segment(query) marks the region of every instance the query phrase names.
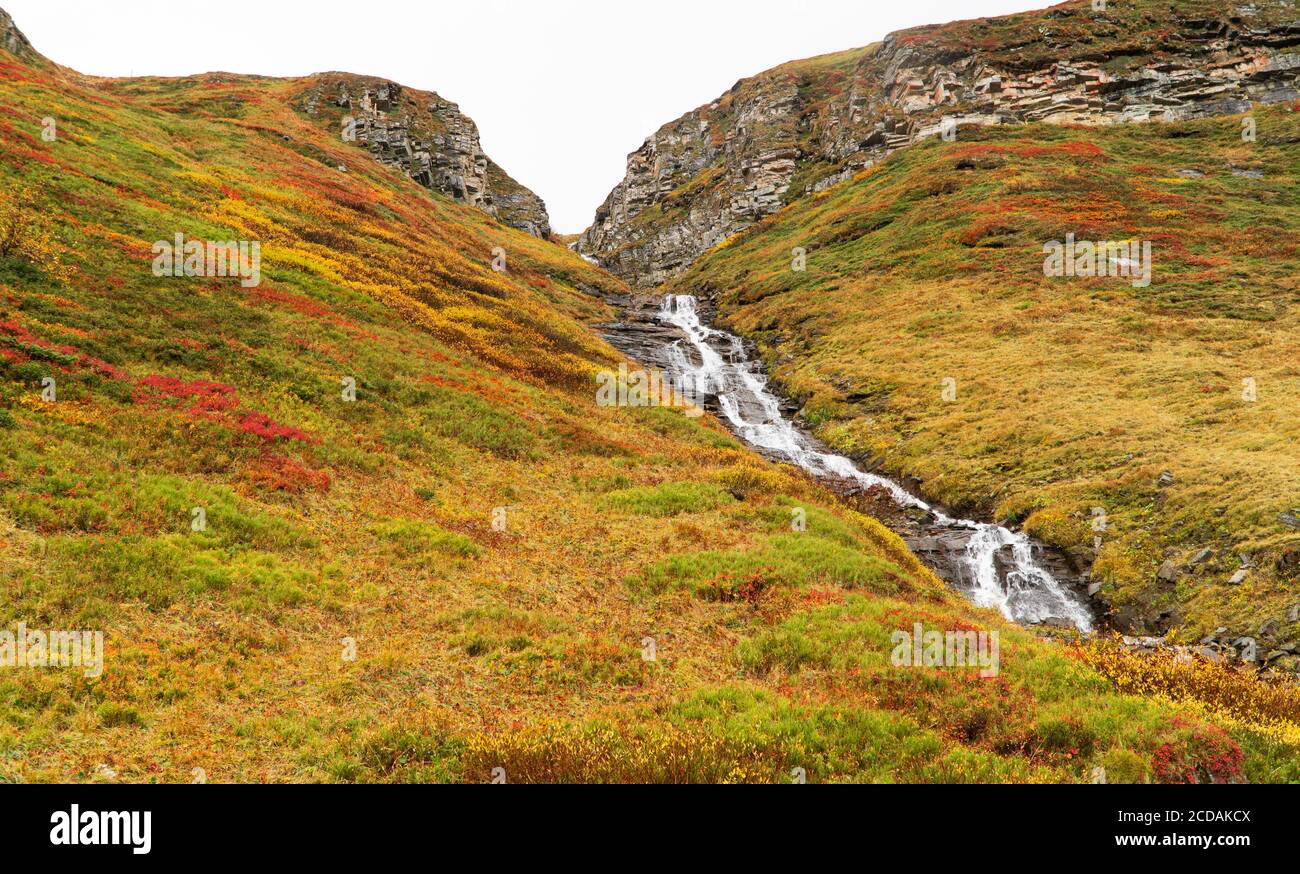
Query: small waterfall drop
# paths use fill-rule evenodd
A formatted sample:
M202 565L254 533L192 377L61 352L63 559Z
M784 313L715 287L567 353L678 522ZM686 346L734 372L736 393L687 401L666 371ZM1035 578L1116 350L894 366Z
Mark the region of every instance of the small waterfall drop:
M1093 616L1087 606L1034 559L1034 545L1026 536L998 525L954 518L940 512L888 478L864 472L845 456L823 451L782 414L778 398L767 388L767 379L755 363L749 360L739 337L704 325L699 315L696 298L688 295L666 295L658 314L659 320L680 330L685 337L671 342L664 356L674 375L697 386L698 390L715 397L721 414L738 436L751 445L817 475L857 482L864 489L877 488L885 490L900 507L919 509L932 517L936 526L968 532L964 553L959 556L960 574L969 587L970 598L979 606L997 608L1009 619L1029 625L1062 618L1085 632L1093 629Z

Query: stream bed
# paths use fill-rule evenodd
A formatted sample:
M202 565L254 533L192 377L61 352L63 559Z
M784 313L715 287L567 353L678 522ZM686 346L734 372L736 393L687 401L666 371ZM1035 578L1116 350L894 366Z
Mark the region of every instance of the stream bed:
M697 389L698 402L721 418L741 440L769 458L796 465L854 501L895 531L928 566L978 606L998 609L1007 618L1025 625L1052 625L1092 632L1098 621L1084 593L1087 580L1074 569L1065 554L1000 525L957 518L928 503L891 479L863 470L850 459L829 450L795 423L791 409L769 389L767 377L737 336L707 325L697 298L685 295L635 296L618 302L624 307L621 321L604 327L604 336L624 353Z

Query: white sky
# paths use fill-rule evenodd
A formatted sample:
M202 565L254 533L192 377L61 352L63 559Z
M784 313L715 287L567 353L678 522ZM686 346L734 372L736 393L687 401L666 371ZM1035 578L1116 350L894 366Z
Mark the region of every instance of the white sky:
M589 224L599 204L624 175L625 158L661 125L719 96L739 79L791 60L866 45L905 27L1043 8L1054 0L640 0L392 0L364 3L327 0L236 0L181 2L171 0L0 0L39 52L64 65L96 76L179 75L216 71L291 76L334 70L379 76L452 99L478 124L484 150L514 177L544 198L557 232L578 232Z

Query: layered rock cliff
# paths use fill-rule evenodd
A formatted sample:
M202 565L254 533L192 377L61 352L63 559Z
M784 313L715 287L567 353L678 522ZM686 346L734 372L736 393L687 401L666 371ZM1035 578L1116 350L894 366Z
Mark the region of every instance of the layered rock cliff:
M0 47L17 57L29 60L39 57L23 33L18 29L10 15L0 8Z
M313 78L300 103L307 115L333 123L341 136L355 142L382 163L398 169L421 184L473 206L514 227L544 239L550 236L549 219L544 202L533 192L518 183L483 152L476 124L454 104L435 93L413 90L385 80L331 72Z
M1033 13L914 29L890 35L879 45L785 65L736 84L725 96L662 127L628 158L626 177L610 194L578 242L578 250L638 286L654 286L681 272L699 255L802 195L840 182L897 150L934 135L958 136L961 125L1032 123L1110 124L1247 112L1254 105L1300 98L1300 13L1293 0L1263 0L1241 5L1189 0L1116 4L1095 12L1089 0Z

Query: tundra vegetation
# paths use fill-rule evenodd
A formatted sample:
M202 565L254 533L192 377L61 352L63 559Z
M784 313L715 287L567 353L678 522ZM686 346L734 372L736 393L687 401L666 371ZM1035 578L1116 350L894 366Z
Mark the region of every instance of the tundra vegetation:
M312 83L228 75L122 80L89 79L32 55L0 55L0 232L17 226L0 267L0 625L105 631L103 675L56 669L0 670L0 780L191 781L377 781L554 781L1016 781L1163 781L1300 780L1295 694L1235 672L1043 639L955 596L886 529L810 481L747 452L712 419L665 408L599 407L594 375L622 360L591 328L614 315L600 297L625 286L558 245L509 228L372 160L296 100ZM1259 506L1291 426L1284 415L1286 320L1247 286L1196 278L1204 271L1263 271L1279 299L1291 281L1279 260L1289 159L1280 150L1251 153L1271 174L1262 185L1226 177L1179 184L1137 168L1147 147L1209 166L1221 128L1206 122L1189 141L1154 129L1088 134L1087 165L1072 163L1083 134L1064 130L922 149L792 212L698 268L725 296L732 320L754 332L773 306L824 305L809 324L857 343L835 366L867 369L878 352L899 376L873 413L916 437L888 457L952 466L954 504L985 495L995 457L1040 531L1073 525L1065 497L1011 463L1059 474L1139 448L1154 472L1169 422L1134 418L1125 434L1045 435L1090 416L1099 397L1157 395L1210 430L1231 417L1260 417L1238 497ZM1163 240L1162 276L1141 298L1130 288L1049 285L1021 263L1032 237L1114 211L1151 208L1188 233L1184 251ZM1000 632L1000 673L892 667L890 634L919 622L930 628ZM261 241L261 281L153 275L151 246L180 232L192 239ZM933 372L963 375L963 397L1074 406L1075 416L980 424L993 402L940 409L926 391ZM826 436L854 447L852 408L820 380L830 360L816 353L781 377L817 399ZM1029 317L1092 364L1046 352L1022 370L988 352ZM997 394L996 380L1122 379L1127 391ZM1245 410L1198 387L1235 379L1239 354L1266 387L1259 405ZM1144 472L1112 504L1116 519L1143 521ZM801 277L780 271L780 249L824 238ZM1033 186L1062 186L1080 198L1034 219ZM1164 511L1218 487L1207 457ZM1119 588L1125 562L1149 561L1143 537L1107 546ZM894 235L847 234L872 206L893 217ZM1004 195L1008 233L968 233ZM1128 369L1141 345L1160 345L1146 384ZM1209 244L1257 255L1219 266ZM935 340L938 326L970 333L969 342ZM506 272L491 269L495 247L510 253ZM58 119L57 139L41 138L44 117ZM851 307L876 306L866 331ZM960 170L962 148L984 167ZM1260 126L1294 124L1279 111ZM1022 458L1014 446L1043 432Z
M1291 413L1299 393L1296 298L1300 232L1300 103L1255 110L1257 141L1243 141L1241 117L1091 128L1059 126L963 127L956 143L936 138L901 151L844 184L797 201L700 259L668 289L715 296L723 325L754 339L780 388L801 402L804 421L833 447L919 481L926 496L963 512L1019 525L1091 567L1114 619L1128 629L1165 632L1192 644L1223 626L1251 634L1272 622L1277 643L1300 638L1293 605L1299 601L1300 535L1290 511L1300 503L1295 447L1300 429ZM1141 240L1152 244L1152 282L1145 287L1125 277L1046 276L1044 247L1071 234L1090 241ZM806 270L791 270L793 249L805 250ZM1294 674L1300 659L1280 658Z

